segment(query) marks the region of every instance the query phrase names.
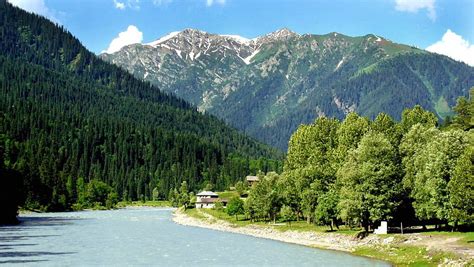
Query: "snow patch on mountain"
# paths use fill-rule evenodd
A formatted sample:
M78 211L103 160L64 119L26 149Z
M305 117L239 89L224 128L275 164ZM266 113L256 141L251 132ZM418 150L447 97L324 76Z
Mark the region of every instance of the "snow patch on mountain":
M243 59L243 60L248 66L251 62L251 60L261 51L258 49L256 50L249 56Z
M220 36L233 39L234 40L238 42L243 44L247 44L251 42L253 40L237 35L220 35Z
M339 62L334 70L335 71L337 71L344 62L345 58L344 56Z
M159 39L149 43L144 44L147 45L155 47L160 44L176 36L181 33L178 31L174 31L176 32L172 32L164 36Z

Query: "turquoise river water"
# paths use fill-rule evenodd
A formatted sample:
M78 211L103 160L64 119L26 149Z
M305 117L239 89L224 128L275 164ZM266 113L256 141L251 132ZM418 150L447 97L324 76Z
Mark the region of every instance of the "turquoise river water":
M135 208L117 210L33 214L21 215L22 224L15 226L0 226L0 264L12 265L53 266L131 266L135 265L148 266L390 266L386 263L333 251L322 250L249 236L178 225L171 220L172 209Z

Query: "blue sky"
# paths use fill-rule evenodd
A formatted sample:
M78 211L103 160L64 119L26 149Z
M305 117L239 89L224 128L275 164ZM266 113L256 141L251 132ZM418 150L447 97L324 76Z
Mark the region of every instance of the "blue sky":
M30 11L44 15L63 25L82 41L84 45L94 52L99 53L108 49L113 39L117 38L116 45L134 42L150 42L170 32L190 28L195 28L213 33L226 34L235 34L251 38L285 27L299 33L325 34L331 32L338 32L353 36L374 33L396 42L415 45L421 48L431 47L433 51L444 54L450 53L459 60L474 64L474 0L334 0L330 1L314 0L65 0L8 0L12 3Z

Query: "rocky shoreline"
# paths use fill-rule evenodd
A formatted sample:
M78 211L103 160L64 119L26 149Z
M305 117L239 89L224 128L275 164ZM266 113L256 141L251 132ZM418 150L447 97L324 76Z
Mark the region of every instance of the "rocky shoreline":
M456 245L456 240L445 240L429 236L424 236L420 234L406 234L399 237L379 235L370 235L366 238L360 239L350 235L333 233L324 233L296 231L291 230L283 231L276 230L270 226L261 226L255 225L241 226L237 226L226 221L218 219L204 212L200 212L202 219L189 216L180 209L177 209L173 214L172 220L176 223L182 225L205 228L220 231L247 235L289 243L307 246L316 248L333 250L352 253L358 248L368 247L375 248L403 245L411 245L421 247L425 247L428 251L433 250L437 250L454 253L463 257L455 260L451 259L445 259L439 266L464 266L469 265L470 260L474 254L474 250L461 247Z
M372 235L361 240L348 235L332 233L318 233L312 232L286 231L282 232L269 227L252 225L248 226L237 226L225 221L217 219L203 212L204 219L198 219L187 215L181 210L176 210L173 215L173 221L182 225L198 227L221 231L248 235L260 238L270 239L290 243L319 248L348 252L352 252L359 246L386 244L393 242L393 237L382 238Z

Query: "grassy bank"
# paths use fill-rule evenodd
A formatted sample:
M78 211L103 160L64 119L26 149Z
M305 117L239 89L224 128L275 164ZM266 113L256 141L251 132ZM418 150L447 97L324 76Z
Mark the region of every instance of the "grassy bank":
M390 262L396 266L437 266L448 262L452 263L460 261L464 262L460 257L451 253L439 251L429 250L426 248L418 246L403 245L399 245L391 244L393 245L376 246L378 247L366 246L357 247L352 253L356 255L379 259ZM464 264L454 265L457 266L464 266Z
M246 219L241 215L237 218L234 216L230 216L221 210L207 209L188 209L184 213L191 217L210 223L219 223L224 221L236 227L255 227L270 228L281 232L290 231L306 233L313 233L321 235L329 234L336 234L338 240L342 242L349 240L353 241L354 245L348 250L356 255L369 257L386 261L392 263L396 266L431 266L446 265L453 264L450 266L473 266L474 260L461 251L465 250L474 250L474 232L461 233L441 232L430 231L421 233L376 235L370 235L370 237L363 240L357 241L356 236L362 229L351 229L344 227L331 232L328 227L313 225L315 224L308 224L304 221L294 222L290 224L279 222L275 224L266 222L252 222ZM367 241L368 238L373 241Z
M117 208L132 207L171 207L171 205L169 201L161 200L163 201L122 201L118 202L117 207Z

